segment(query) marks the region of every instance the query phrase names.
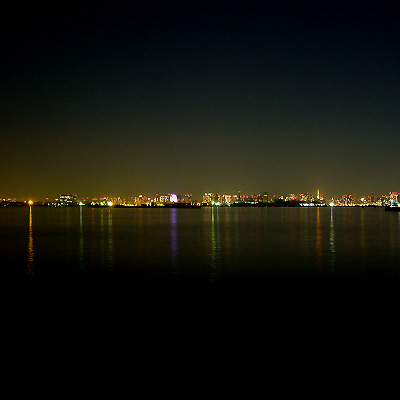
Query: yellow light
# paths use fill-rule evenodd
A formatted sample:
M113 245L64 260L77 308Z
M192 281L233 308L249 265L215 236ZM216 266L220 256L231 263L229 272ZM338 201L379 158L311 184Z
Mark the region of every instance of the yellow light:
M113 204L110 200L107 204L109 205L107 206L111 206L109 207L113 206Z
M30 206L34 203L33 202L32 200L29 200L28 203Z

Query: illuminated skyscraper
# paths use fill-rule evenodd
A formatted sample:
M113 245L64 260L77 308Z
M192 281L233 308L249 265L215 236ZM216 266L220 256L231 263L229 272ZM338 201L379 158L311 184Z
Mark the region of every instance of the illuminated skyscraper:
M263 192L262 195L262 202L264 203L268 203L268 194L267 192Z

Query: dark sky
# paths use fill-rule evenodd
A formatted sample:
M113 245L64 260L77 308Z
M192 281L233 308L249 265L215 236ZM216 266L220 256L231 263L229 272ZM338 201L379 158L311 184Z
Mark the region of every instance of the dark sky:
M46 2L25 6L21 2L2 15L0 95L0 197L53 198L62 193L76 193L80 196L124 196L161 193L191 193L199 200L203 192L235 193L239 190L248 194L268 191L270 195L321 191L327 195L383 193L400 190L399 174L400 124L400 7L383 2L297 1L256 2L214 1L159 2L149 1L135 7L132 2L68 2L51 7Z

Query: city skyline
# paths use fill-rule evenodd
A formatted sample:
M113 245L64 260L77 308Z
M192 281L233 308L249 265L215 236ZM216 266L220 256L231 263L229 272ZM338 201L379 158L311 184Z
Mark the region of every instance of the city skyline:
M271 195L322 191L327 196L351 193L380 195L398 189L400 134L399 94L400 88L399 9L384 1L366 4L353 1L329 3L282 1L260 5L255 2L149 2L142 6L117 1L109 5L81 2L79 8L41 5L10 6L6 17L13 29L3 26L3 60L0 67L0 195L13 198L40 199L74 191L92 197L102 195L127 197L133 193L190 193L199 200L205 191L224 193L258 193L267 190Z
M265 191L257 193L244 193L240 191L232 193L208 192L204 192L201 196L197 197L190 193L181 194L172 192L168 193L161 193L145 194L131 193L130 196L88 196L84 194L80 194L68 193L60 194L55 198L48 197L39 199L37 198L31 198L27 199L23 197L19 199L5 196L0 196L0 204L10 204L14 202L30 205L40 204L45 205L88 205L93 204L106 206L134 204L172 203L211 204L220 205L229 204L237 202L258 202L267 203L284 201L285 202L302 202L307 203L318 202L331 205L348 204L378 204L382 205L386 202L390 202L398 203L400 197L399 192L395 191L380 194L374 192L358 194L357 193L337 194L326 195L318 189L316 193L309 192L293 193L269 193Z

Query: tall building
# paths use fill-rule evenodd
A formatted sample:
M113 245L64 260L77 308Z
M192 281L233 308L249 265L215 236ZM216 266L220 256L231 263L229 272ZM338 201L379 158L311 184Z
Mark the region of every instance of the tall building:
M262 192L262 202L264 203L268 203L268 193L266 192Z
M391 203L397 203L399 200L399 193L397 192L389 192L389 198Z

